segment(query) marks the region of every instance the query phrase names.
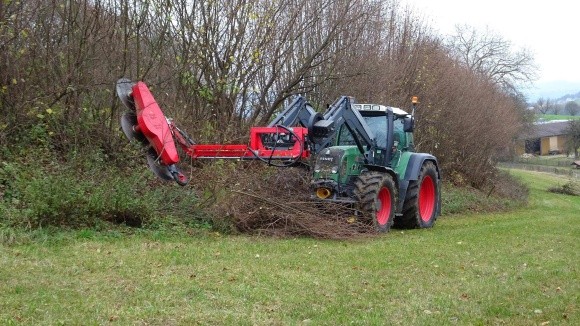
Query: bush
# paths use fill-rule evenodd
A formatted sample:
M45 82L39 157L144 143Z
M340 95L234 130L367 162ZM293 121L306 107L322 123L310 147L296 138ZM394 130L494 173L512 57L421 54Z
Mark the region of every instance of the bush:
M29 158L22 158L26 163L13 161L0 163L0 228L66 228L100 230L117 224L159 230L207 228L226 233L237 232L283 236L303 235L321 238L348 238L372 234L374 229L362 221L351 221L352 211L346 207L320 204L309 200L309 172L300 168L284 169L268 167L258 162L215 161L208 164L198 162L189 168L191 184L182 188L172 182L160 182L146 167L143 160L135 156L125 164L121 161L113 161L99 151L81 153L71 153L66 160L35 161ZM506 173L500 173L482 190L467 185L459 186L451 184L452 177L446 178L442 193L443 215L467 212L497 211L512 208L526 201L528 191Z
M442 194L442 214L453 214L469 212L486 212L501 211L509 209L525 204L527 201L529 190L520 182L504 171L499 171L493 179L488 181L486 185L486 189L478 189L464 184L460 185L456 185L444 180L444 184Z
M580 184L578 181L570 180L568 182L560 186L549 188L548 191L555 193L570 195L575 196L580 196Z
M113 223L137 227L160 227L166 223L190 225L204 224L197 203L197 195L172 183L162 183L156 180L146 168L130 169L107 165L106 160L98 159L99 153L77 157L74 162L51 162L47 164L4 162L0 167L0 225L16 227L39 228L50 226L73 228L96 228Z
M81 227L85 226L94 227L100 221L107 221L119 223L123 222L131 226L140 226L149 220L152 214L151 200L143 196L139 196L133 189L135 185L114 175L95 175L88 177L82 173L76 173L66 170L43 176L30 181L25 187L22 194L22 200L26 203L28 223L34 226L45 226L49 225Z

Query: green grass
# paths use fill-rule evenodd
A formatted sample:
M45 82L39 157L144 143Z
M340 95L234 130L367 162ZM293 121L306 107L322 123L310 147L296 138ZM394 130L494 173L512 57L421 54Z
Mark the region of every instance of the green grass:
M580 120L580 115L575 116L569 115L564 115L546 114L539 114L537 115L538 119L542 119L547 121L558 120Z
M571 163L575 160L573 156L568 157L565 155L550 155L546 156L521 157L516 157L514 160L515 162L525 164L539 165L553 167L561 167L570 169L574 169Z
M203 233L194 235L147 232L125 235L114 232L79 231L48 234L41 231L31 237L0 229L5 245L0 250L0 324L88 324L219 325L224 324L247 325L302 325L384 324L423 325L476 324L539 325L580 324L579 226L580 198L546 192L549 187L564 183L568 179L532 172L512 171L530 186L530 206L506 213L442 216L433 229L392 232L378 237L348 241L325 241L310 239L276 239Z

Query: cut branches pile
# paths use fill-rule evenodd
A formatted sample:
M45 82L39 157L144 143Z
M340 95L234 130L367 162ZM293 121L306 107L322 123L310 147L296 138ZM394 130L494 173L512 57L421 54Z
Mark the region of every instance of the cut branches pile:
M194 187L205 190L201 196L206 204L206 210L213 216L214 220L221 220L219 224L229 224L238 232L255 235L263 235L281 237L305 236L328 239L344 239L356 237L369 236L375 233L372 222L357 212L355 208L345 204L322 202L310 198L308 171L304 168L288 168L282 169L265 166L256 162L250 163L239 162L228 164L209 164L198 172L205 174L198 178Z

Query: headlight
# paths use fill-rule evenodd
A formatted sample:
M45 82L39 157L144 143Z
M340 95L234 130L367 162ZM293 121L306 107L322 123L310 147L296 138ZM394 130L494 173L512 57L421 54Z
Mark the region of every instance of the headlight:
M318 198L323 199L329 198L332 193L332 191L331 190L327 188L321 187L316 190L316 194Z

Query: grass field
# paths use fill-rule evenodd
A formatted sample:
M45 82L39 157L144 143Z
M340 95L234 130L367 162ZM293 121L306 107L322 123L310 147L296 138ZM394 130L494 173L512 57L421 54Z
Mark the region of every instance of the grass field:
M574 116L570 115L565 115L545 114L537 114L538 118L546 121L557 120L579 120L580 118L580 116L578 115Z
M573 153L571 156L561 155L536 156L528 157L517 157L513 160L518 163L534 165L539 165L551 167L561 167L573 170L575 168L571 165L575 160Z
M279 239L221 235L212 233L190 235L146 232L124 235L118 232L98 233L82 231L27 235L5 230L0 233L4 244L0 251L0 324L63 324L230 325L342 325L346 324L365 325L391 324L412 325L478 325L495 324L518 325L580 325L580 198L546 192L547 188L568 181L554 176L532 172L512 171L531 187L529 207L501 214L442 216L433 229L391 232L377 237L347 241L325 241L310 239Z

